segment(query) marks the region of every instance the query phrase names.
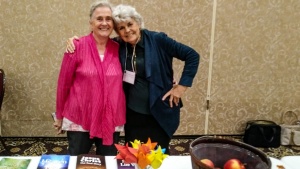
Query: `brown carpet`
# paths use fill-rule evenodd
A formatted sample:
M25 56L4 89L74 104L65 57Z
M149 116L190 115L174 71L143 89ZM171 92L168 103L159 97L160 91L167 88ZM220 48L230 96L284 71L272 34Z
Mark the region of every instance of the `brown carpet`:
M68 147L67 139L64 137L6 137L2 137L2 143L0 146L0 156L39 156L43 154L67 154L67 145ZM171 140L170 147L170 155L189 155L189 146L192 141L198 137L189 137L179 136ZM285 156L292 155L300 155L300 147L296 146L281 146L278 148L258 148L266 154L271 157L278 158ZM236 141L241 141L241 136L217 136L223 138L232 139ZM124 142L121 138L120 144L124 144ZM93 155L94 151L92 148L91 152Z

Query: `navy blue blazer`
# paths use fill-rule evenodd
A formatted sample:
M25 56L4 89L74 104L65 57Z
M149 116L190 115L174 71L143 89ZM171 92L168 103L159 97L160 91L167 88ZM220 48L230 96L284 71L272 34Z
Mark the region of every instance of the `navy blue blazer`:
M150 112L169 136L171 138L177 129L179 125L180 115L180 108L182 105L170 107L169 103L168 98L164 101L162 101L162 97L173 87L173 70L172 65L174 57L185 62L182 74L178 84L185 86L190 87L197 72L199 63L200 56L195 50L188 46L178 42L168 37L165 33L159 32L150 31L146 29L141 30L145 51L145 68L146 78L149 83L149 100ZM123 70L126 57L126 43L123 41L119 41L120 45L119 53L122 66Z

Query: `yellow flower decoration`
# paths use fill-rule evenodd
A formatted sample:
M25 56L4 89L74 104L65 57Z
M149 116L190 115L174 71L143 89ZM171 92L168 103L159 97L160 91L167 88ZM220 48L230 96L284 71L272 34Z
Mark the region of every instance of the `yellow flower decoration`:
M139 147L141 144L140 140L135 139L134 142L130 142L133 148L135 149L139 149Z
M156 142L151 142L152 141L149 137L147 143L143 144L141 144L140 140L134 140L134 142L130 142L132 146L132 147L125 146L121 146L117 144L115 145L119 152L119 154L115 157L118 159L122 159L126 163L130 163L134 161L137 161L138 166L141 168L145 168L149 165L154 169L158 169L161 165L163 161L168 155L163 153L165 152L163 150L160 145L155 151L157 144Z
M150 166L151 165L153 169L156 169L160 167L163 161L167 156L168 158L168 155L164 154L161 148L161 146L158 146L158 149L154 151L153 149L151 152L152 153L147 155L148 158L151 162Z

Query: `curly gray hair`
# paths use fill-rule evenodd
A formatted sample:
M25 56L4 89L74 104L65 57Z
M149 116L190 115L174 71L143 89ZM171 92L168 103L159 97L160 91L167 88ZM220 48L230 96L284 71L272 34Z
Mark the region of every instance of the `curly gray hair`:
M121 22L128 21L129 19L133 19L134 20L138 23L141 28L144 28L144 22L142 16L137 12L135 8L129 5L125 5L121 4L113 8L113 11L112 16L114 20L115 24L115 26Z

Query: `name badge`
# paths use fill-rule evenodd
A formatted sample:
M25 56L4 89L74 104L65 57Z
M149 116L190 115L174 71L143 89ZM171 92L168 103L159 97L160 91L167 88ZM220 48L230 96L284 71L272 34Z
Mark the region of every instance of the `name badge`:
M134 84L135 78L136 73L134 72L125 70L123 76L123 81L131 84Z

